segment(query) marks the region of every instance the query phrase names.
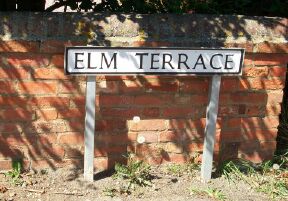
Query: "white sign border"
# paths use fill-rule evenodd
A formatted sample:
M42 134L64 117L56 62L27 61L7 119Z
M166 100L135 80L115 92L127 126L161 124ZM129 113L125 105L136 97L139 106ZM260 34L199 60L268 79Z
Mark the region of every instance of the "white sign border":
M205 76L205 75L209 76L213 75L234 76L238 76L242 75L242 70L244 62L245 50L244 48L206 48L204 47L200 48L178 47L113 47L91 46L67 46L66 48L65 46L64 63L64 69L65 75L76 76L88 76L107 75L111 76L116 75L114 76L125 75L171 75L175 76L180 75L178 76L184 75L182 76L189 75L201 75ZM112 50L113 49L117 51L117 49L126 50L124 49L135 50L191 50L209 50L230 51L228 50L236 51L240 51L241 53L240 63L239 70L238 72L230 72L228 73L218 72L172 72L174 71L168 72L143 72L139 73L135 72L115 72L111 73L109 72L103 73L93 72L82 72L72 73L68 71L68 53L69 49L104 49Z

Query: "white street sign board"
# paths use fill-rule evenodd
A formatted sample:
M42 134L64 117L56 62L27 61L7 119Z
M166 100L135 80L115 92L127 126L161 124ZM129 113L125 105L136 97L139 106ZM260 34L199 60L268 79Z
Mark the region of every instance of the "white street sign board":
M208 74L220 74L241 75L244 55L244 49L203 49L181 48L126 48L98 47L87 46L83 47L67 47L65 53L65 73L68 75L95 75L104 74L108 75L127 74Z

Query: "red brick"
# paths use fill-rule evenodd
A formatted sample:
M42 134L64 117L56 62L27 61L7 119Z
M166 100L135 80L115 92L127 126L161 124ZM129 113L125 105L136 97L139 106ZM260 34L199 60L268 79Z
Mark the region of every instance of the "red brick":
M13 120L18 121L31 121L34 117L34 115L32 111L28 111L23 109L9 109L0 111L0 119L3 121L9 121Z
M0 68L0 79L27 79L29 76L29 71L27 69L17 68Z
M34 68L47 66L49 65L50 57L46 55L34 54L10 54L12 55L3 56L1 61L0 64L4 66L19 67L25 67Z
M84 150L80 148L82 147L80 146L72 146L74 147L65 146L65 158L82 158L83 160Z
M227 128L241 128L241 126L242 118L229 118L226 123Z
M277 104L282 102L283 100L283 91L281 90L282 91L277 91L269 93L267 93L267 103L270 104Z
M239 108L238 106L230 105L228 106L220 106L218 110L219 115L220 117L230 115L228 116L234 115L238 115L239 113Z
M37 79L69 79L69 77L64 74L64 70L63 69L53 68L38 68L34 70L34 74L33 77Z
M185 145L185 150L189 152L197 152L201 151L199 152L203 151L203 142L190 142L190 143Z
M280 78L276 78L270 79L264 78L260 79L258 78L255 78L251 79L239 79L239 90L259 89L264 89L268 90L277 89L283 89L285 84L285 80Z
M163 159L167 162L168 162L180 164L186 163L188 159L187 158L185 155L181 154L168 154L170 155L166 158L168 159Z
M82 133L76 132L66 132L68 133L64 133L60 134L58 141L58 143L62 144L75 145L83 145L84 143L84 135Z
M118 82L119 92L124 93L132 93L143 92L145 89L143 85L140 81L136 80L121 80L121 82Z
M38 82L28 81L26 82L20 82L18 85L19 92L23 94L38 94L36 95L43 94L56 94L57 90L57 83L55 82Z
M195 94L191 95L187 95L177 96L176 95L174 103L178 105L178 104L185 105L206 105L208 101L208 96L206 95Z
M115 155L122 155L127 153L127 145L115 145L111 146L107 145L109 146L96 146L94 152L95 157L99 157Z
M255 105L251 106L245 106L245 113L243 113L249 116L264 116L265 114L265 106L260 106Z
M249 66L253 64L253 62L254 54L248 53L249 54L245 54L244 62L244 66Z
M0 52L38 52L39 50L39 42L35 42L22 40L12 40L8 41L0 41Z
M57 119L57 110L53 109L43 109L41 110L37 110L36 113L37 119L44 120L50 120Z
M30 100L26 103L32 106L34 106L38 108L47 108L52 107L61 108L65 108L69 107L70 102L68 97L34 97L30 99L28 99Z
M132 121L129 121L128 126L129 124L129 130L134 131L150 131L165 130L166 128L166 121L161 119L152 119L150 120L140 120L140 121L136 123Z
M66 121L66 131L73 132L84 132L85 121L84 117L83 119L70 119Z
M6 122L5 123L3 122L1 123L0 124L0 133L20 133L22 131L23 125L19 122L15 123L17 122L10 123Z
M60 55L54 55L52 56L50 65L52 66L64 68L64 55L62 54Z
M26 125L25 132L28 133L50 133L61 132L65 132L66 130L67 124L65 121L59 120L44 121L39 120L41 121L36 121L30 122Z
M58 110L58 118L64 118L62 119L69 118L84 118L85 114L85 111L83 109L77 108L74 109L70 108L71 109L63 110Z
M0 81L0 94L12 94L16 93L15 85L14 82L8 81Z
M255 54L254 57L254 63L257 67L258 64L259 66L264 65L287 65L288 61L288 54Z
M240 147L239 145L239 150L245 152L258 151L260 147L260 145L259 141L255 140L257 141L245 141L241 142Z
M23 142L23 145L33 145L38 146L45 145L49 145L49 146L56 143L57 139L57 138L56 134L49 133L47 134L36 134L26 135L26 136L22 138Z
M23 150L20 148L16 147L12 147L8 145L5 145L0 147L0 160L4 159L23 158Z
M277 135L277 131L279 131L275 128L269 129L248 128L247 128L243 130L243 135L244 139L249 140L257 140L261 141L268 140L275 140L275 139Z
M64 82L59 83L58 87L59 89L59 93L67 94L71 94L84 95L86 91L86 83L84 82L62 81Z
M127 130L127 124L125 120L96 120L96 131L106 131L123 130Z
M170 131L164 131L160 133L159 138L159 142L171 142L171 141L173 142L180 141L182 140L184 136L183 135L182 136L180 132Z
M222 142L240 142L244 140L245 139L240 129L234 129L232 130L233 129L225 131L224 130L220 131L217 131L216 134L216 139L221 139L219 140L222 144Z
M35 108L39 109L40 108L59 107L68 107L69 105L69 98L65 97L0 97L0 106L3 107L11 107L13 108L18 106L19 107Z
M233 101L233 103L241 103L258 104L265 104L267 99L267 95L264 93L237 93L235 94L230 94L231 101Z
M141 136L145 138L145 143L153 143L158 142L158 133L150 131L143 131L138 133L138 137Z
M246 153L241 152L238 156L245 160L248 160L254 163L260 163L266 160L271 160L273 158L273 154L270 150L270 152L266 152L260 151L257 152L253 151L255 152Z
M120 105L125 106L133 104L134 100L134 98L133 96L117 95L104 95L104 94L96 97L96 99L97 105L102 106L122 106Z
M94 158L94 166L96 169L102 171L100 170L105 170L114 168L115 164L118 163L125 164L127 163L127 159L125 157L121 156L111 156L107 157L100 157Z
M253 43L251 42L249 42L236 43L228 42L230 43L225 42L224 45L227 48L244 48L246 53L249 52L250 54L253 50Z
M288 53L288 47L287 43L274 43L266 42L262 42L257 45L257 52L264 53Z
M176 81L170 80L169 82L160 80L156 81L150 81L146 83L145 82L145 87L146 91L151 92L177 92L179 87L179 83Z
M260 148L261 150L265 150L273 152L275 151L277 143L276 141L263 141L261 142L260 143Z
M135 148L136 152L136 154L139 158L140 157L144 159L148 159L146 158L152 157L156 158L160 156L161 154L161 148L160 148L155 144L137 144Z
M269 76L274 76L285 77L287 72L287 68L285 67L272 67L268 68L269 70Z
M147 107L149 108L144 108L142 112L142 113L144 117L153 118L158 118L160 115L160 109L156 107Z
M164 144L161 144L162 150L166 151L164 152L172 153L176 153L178 154L183 153L183 149L184 149L182 144L181 143L173 142L168 142Z
M268 76L268 71L269 71L268 67L244 67L243 70L243 74L244 76L255 77L263 77Z
M71 97L70 99L70 103L71 107L76 107L74 106L79 107L84 107L86 102L86 100L85 96L74 96L76 97ZM96 100L95 103L96 105Z
M276 128L279 124L279 119L276 115L276 117L267 116L263 118L259 117L252 117L234 118L229 118L227 121L227 127L230 128L242 128L246 129L253 128Z
M171 107L163 109L162 115L166 118L171 117L175 118L176 117L191 116L195 115L196 112L197 114L197 110L195 108L189 107Z
M148 94L146 95L139 95L135 96L134 104L137 105L158 105L166 105L173 102L173 97L174 96L165 94L161 95L156 95Z
M279 104L267 104L265 110L266 115L271 115L278 116L280 114L281 110L281 105Z
M184 80L180 82L180 92L187 93L203 93L208 92L209 86L209 84L208 79L193 79L189 80Z
M100 145L104 145L104 144L108 145L115 144L119 145L123 144L127 144L132 143L133 139L133 136L131 140L130 136L126 133L116 133L118 134L110 133L106 133L104 134L96 135L95 138L95 143Z
M135 116L141 116L141 110L136 108L101 108L100 111L101 116L105 117L106 118L127 118L131 119Z
M0 160L0 166L2 170L11 170L12 168L12 159L8 160Z
M27 147L28 151L28 155L27 158L33 158L35 161L35 159L44 158L51 158L55 160L59 160L59 159L64 157L64 148L58 145L52 145L48 146L44 146L46 147L40 146L31 146Z
M236 78L226 78L224 77L221 82L221 84L220 88L222 92L232 92L237 90L237 83L238 83Z
M205 128L206 122L206 118L202 118L200 119L193 120L189 119L170 119L168 125L168 129L187 129L191 130L192 129L203 130ZM217 119L216 128L220 128L222 124L221 118L219 118Z
M121 82L115 81L108 81L104 80L96 83L97 85L97 93L100 94L114 94L119 92L119 87L120 89Z

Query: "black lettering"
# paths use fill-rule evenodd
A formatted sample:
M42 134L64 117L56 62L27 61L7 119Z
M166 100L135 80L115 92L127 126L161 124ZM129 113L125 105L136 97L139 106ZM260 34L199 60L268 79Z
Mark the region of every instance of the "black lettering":
M202 55L200 54L193 68L194 69L195 69L197 65L202 65L203 67L203 69L207 69L204 63L204 61ZM200 63L199 61L200 59Z
M186 62L187 62L188 58L189 57L185 54L179 54L178 57L178 69L180 69L180 64L184 64L187 69L190 69ZM181 60L182 56L185 56L185 60L183 62L182 59Z
M159 60L154 60L154 56L159 56L159 53L155 53L153 54L152 52L151 57L151 65L150 69L159 69L159 67L154 67L154 63L156 62L159 62Z
M108 69L112 63L113 60L114 62L114 69L117 69L117 65L115 64L117 64L116 59L117 57L117 53L113 53L113 55L111 59L109 65L106 57L105 54L105 53L101 53L101 65L100 69L103 69L103 60L105 60L105 62Z
M164 52L163 57L162 69L165 69L165 64L168 64L169 65L171 69L175 69L174 68L170 62L172 61L172 55L170 54L165 54ZM166 56L169 56L169 60L167 62L166 60Z
M225 63L225 68L223 69L233 69L233 65L231 68L228 68L228 63L233 63L233 60L229 60L229 57L232 56L232 57L235 55L231 54L227 54L226 56Z
M82 55L83 57L84 53L75 53L75 69L84 69L84 66L82 67L77 66L78 62L83 62L83 60L80 60L78 59L78 55Z
M138 69L143 69L143 58L144 56L148 56L148 53L136 53L135 56L140 56L140 68Z
M88 63L87 68L90 69L96 69L97 67L96 66L94 67L91 66L91 53L88 53Z
M211 68L216 69L221 69L221 67L222 66L216 67L213 65L213 61L214 57L219 56L221 56L223 59L223 55L221 54L215 54L211 57L210 64Z

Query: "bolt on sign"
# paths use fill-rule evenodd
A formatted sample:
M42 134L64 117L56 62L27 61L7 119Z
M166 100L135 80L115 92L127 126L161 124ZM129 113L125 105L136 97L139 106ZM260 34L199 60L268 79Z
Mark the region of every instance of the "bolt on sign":
M206 112L206 120L205 135L201 171L201 177L203 181L207 181L211 179L215 135L221 77L225 75L238 76L242 75L242 68L244 57L244 49L233 48L231 49L214 49L210 48L206 49L180 48L138 48L124 47L120 48L84 46L86 47L66 47L65 52L65 74L78 76L87 75L86 102L85 133L84 175L86 180L93 181L94 167L93 169L94 148L95 112L95 95L96 89L95 80L95 76L100 75L125 75L130 74L146 75L150 74L161 75L211 75L212 79L209 92L209 100Z

